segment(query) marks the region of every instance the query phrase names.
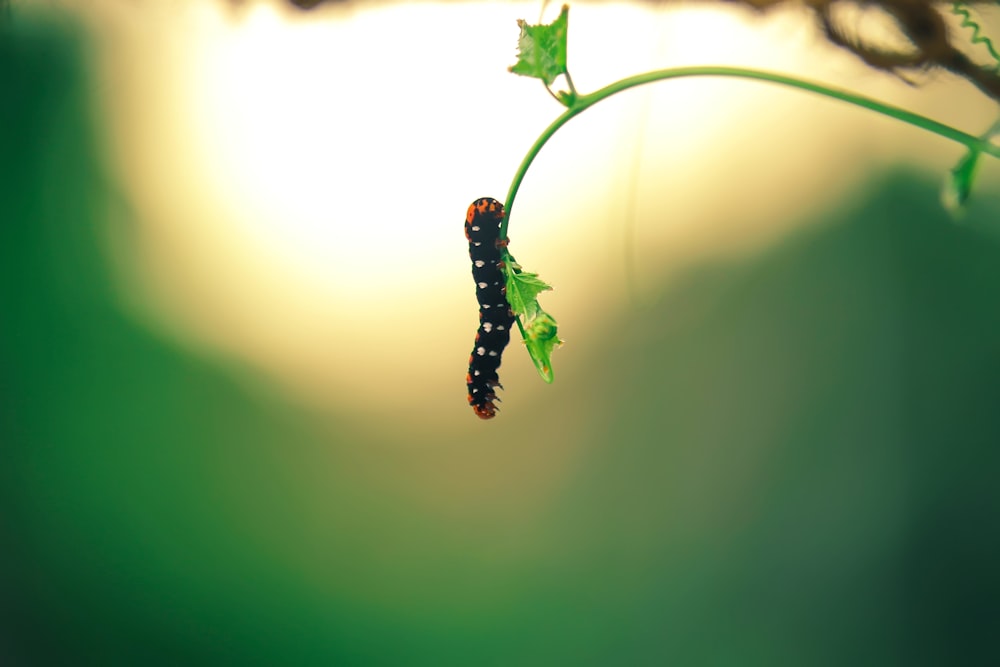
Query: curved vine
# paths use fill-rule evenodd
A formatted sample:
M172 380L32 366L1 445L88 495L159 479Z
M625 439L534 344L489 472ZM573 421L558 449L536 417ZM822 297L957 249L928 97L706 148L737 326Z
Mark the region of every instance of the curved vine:
M518 62L509 68L513 73L542 80L549 93L567 109L546 127L532 145L516 170L504 202L505 206L499 230L509 306L532 359L545 382L552 382L551 351L560 344L555 320L539 306L537 298L540 293L551 288L532 273L525 272L510 254L505 244L510 216L519 189L531 164L551 137L570 120L601 101L632 88L656 82L689 77L723 77L753 80L800 90L851 104L923 129L965 146L967 154L951 171L944 193L946 202L951 201L960 209L968 197L979 159L982 154L1000 157L1000 147L991 143L1000 123L981 136L976 136L917 113L858 94L792 76L747 68L724 66L697 66L662 69L624 78L589 94L580 94L573 85L567 64L568 6L564 5L558 17L551 24L531 25L519 20ZM986 47L1000 68L1000 56L989 38L984 36L963 2L952 3L952 11L963 18L962 27L973 29L972 42ZM554 91L551 86L561 77L569 90Z

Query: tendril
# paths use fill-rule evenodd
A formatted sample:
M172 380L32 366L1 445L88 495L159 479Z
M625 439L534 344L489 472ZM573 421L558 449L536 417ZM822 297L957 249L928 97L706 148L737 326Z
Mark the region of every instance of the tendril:
M965 3L956 0L952 4L951 10L952 14L961 17L962 21L960 27L970 29L972 33L970 40L973 45L979 44L985 47L995 62L992 68L993 71L1000 71L1000 55L994 46L992 40L987 36L983 34L981 27L973 18L970 10Z

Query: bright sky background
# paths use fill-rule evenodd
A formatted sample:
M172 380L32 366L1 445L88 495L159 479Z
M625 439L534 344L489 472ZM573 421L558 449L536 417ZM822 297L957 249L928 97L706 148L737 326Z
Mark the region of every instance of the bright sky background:
M380 414L467 410L463 377L478 318L462 226L466 206L480 195L504 199L515 169L535 137L562 109L537 82L511 75L520 18L538 21L540 3L356 3L301 14L267 1L236 7L209 1L107 2L77 4L96 32L101 75L99 101L113 150L109 158L133 209L135 234L123 244L132 301L154 326L206 352L245 362L303 402ZM592 338L638 302L653 300L670 275L708 257L748 252L772 242L810 210L826 206L864 181L869 168L901 159L944 173L962 151L941 139L846 105L757 83L715 79L661 83L618 96L575 119L550 142L527 175L511 223L512 250L524 266L557 286L542 302L559 320L567 346L555 353L556 376L579 360ZM861 67L852 57L826 46L804 14L794 9L761 17L727 6L690 8L585 2L570 12L570 68L578 89L586 92L644 70L690 64L730 64L799 74L892 101L977 133L993 122L991 105L959 82L915 89ZM522 393L547 391L515 342L500 373ZM630 269L639 280L639 294L630 296L625 283Z

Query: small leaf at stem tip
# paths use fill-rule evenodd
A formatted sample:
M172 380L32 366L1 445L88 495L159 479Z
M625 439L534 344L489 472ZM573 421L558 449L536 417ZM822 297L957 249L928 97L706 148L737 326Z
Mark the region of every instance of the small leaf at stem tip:
M565 106L569 108L573 107L576 103L577 97L575 93L571 91L558 91L557 96L558 100Z
M971 193L972 186L981 153L975 150L971 150L948 172L941 194L942 203L949 212L956 217L962 214L965 205Z
M568 4L563 6L559 16L550 24L529 25L522 19L517 20L521 31L519 36L517 62L509 68L510 73L542 79L546 86L550 86L558 76L567 73Z
M537 315L525 324L525 344L535 366L543 380L548 383L553 383L554 377L551 362L551 355L554 349L564 342L557 337L557 322L547 313L538 307Z

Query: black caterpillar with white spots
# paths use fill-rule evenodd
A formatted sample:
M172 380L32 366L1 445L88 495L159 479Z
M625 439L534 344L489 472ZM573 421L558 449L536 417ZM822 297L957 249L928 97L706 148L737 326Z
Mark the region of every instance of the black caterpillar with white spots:
M499 229L504 213L503 204L493 198L479 198L468 208L465 226L480 312L480 323L470 357L467 377L468 399L476 415L483 419L493 418L498 408L494 404L498 399L494 390L501 387L497 371L501 363L501 356L510 339L510 328L514 323L514 317L508 306L501 251L507 242L499 240Z

